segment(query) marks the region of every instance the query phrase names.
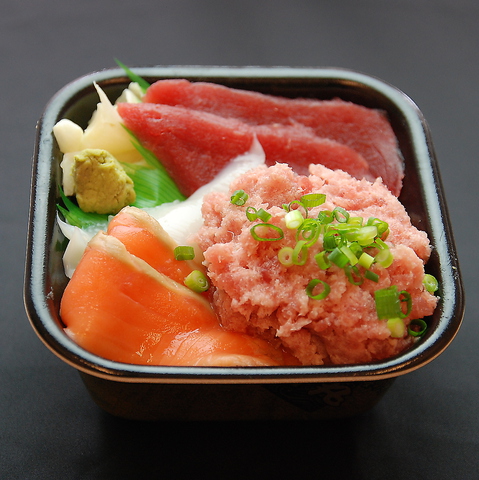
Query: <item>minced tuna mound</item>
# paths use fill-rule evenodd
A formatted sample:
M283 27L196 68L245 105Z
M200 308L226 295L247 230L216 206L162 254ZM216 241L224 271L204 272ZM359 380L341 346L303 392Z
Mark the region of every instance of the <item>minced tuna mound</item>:
M204 225L194 239L204 252L205 260L213 287L213 302L218 315L225 328L266 338L292 353L302 365L345 364L366 363L396 355L412 344L414 337L393 338L385 320L378 320L373 291L395 285L411 294L413 308L405 322L431 315L438 299L423 288L424 267L431 250L426 234L412 226L405 209L379 180L373 183L366 180L358 180L339 170L333 171L320 165L310 165L310 176L298 176L285 163L269 167L259 167L238 178L230 187L230 195L211 193L205 197L203 208ZM388 269L375 264L369 269L379 275L379 282L365 279L360 286L350 283L343 269L335 266L322 271L318 266L313 256L323 249L321 239L311 247L306 264L286 267L278 261L277 254L282 247L296 245L295 231L286 229L284 219L286 212L281 206L310 193L326 193L326 202L310 211L309 218L316 217L320 210L332 210L337 206L344 208L353 216L367 218L376 217L388 223L390 231L387 242L395 259ZM259 241L254 239L249 229L255 224L246 218L245 211L248 206L264 209L273 216L268 222L282 228L285 237L278 241ZM306 287L313 277L326 281L331 287L329 295L321 300L311 299L306 293ZM237 206L230 202L231 193L240 188L250 196L244 206Z

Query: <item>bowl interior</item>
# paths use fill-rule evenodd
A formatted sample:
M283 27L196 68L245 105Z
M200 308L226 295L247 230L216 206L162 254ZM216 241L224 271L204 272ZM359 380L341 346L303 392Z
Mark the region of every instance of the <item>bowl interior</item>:
M412 348L399 356L386 361L363 365L323 367L262 367L244 368L170 367L127 365L102 359L81 349L64 334L59 312L60 299L68 280L63 273L62 256L67 243L56 222L56 205L59 199L61 153L51 133L53 125L62 118L68 118L85 128L99 100L93 82L97 82L113 102L129 82L120 69L112 69L87 75L66 86L51 99L38 125L33 167L30 217L25 280L25 304L32 325L42 341L58 356L82 372L109 379L139 382L203 383L212 382L255 383L305 381L369 380L397 376L418 368L432 360L448 346L459 329L464 309L463 290L453 236L428 126L417 106L404 94L395 88L373 77L341 69L231 68L174 67L135 68L137 73L150 82L164 78L183 78L220 83L227 86L283 96L325 99L338 98L385 111L396 133L405 164L404 186L400 198L415 226L427 232L434 248L426 270L438 278L441 288L439 305L428 321L430 327L427 334Z

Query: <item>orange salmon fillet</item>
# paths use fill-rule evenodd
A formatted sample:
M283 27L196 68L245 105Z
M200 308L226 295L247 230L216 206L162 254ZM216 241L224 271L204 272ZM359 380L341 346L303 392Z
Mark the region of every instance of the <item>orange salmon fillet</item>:
M90 242L62 297L60 314L65 326L66 333L83 348L101 357L125 363L159 365L208 365L225 366L248 365L284 365L286 356L267 342L247 335L225 331L219 324L216 316L206 299L156 270L143 260L129 253L125 247L116 237L100 232Z

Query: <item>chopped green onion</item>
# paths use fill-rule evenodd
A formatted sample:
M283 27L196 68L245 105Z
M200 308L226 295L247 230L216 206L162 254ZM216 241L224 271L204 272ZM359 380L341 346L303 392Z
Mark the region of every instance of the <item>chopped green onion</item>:
M245 204L249 197L249 196L244 190L240 189L241 190L236 190L233 194L230 200L232 204L239 206L241 206Z
M317 217L321 224L325 225L328 224L332 223L334 221L334 217L332 212L328 210L324 210L319 212Z
M261 221L266 222L271 219L272 215L266 211L262 208L258 210L251 206L246 208L246 216L249 221L253 221L259 218Z
M410 323L408 327L408 331L409 335L416 337L424 335L427 329L427 324L424 320L420 319L413 319Z
M276 241L280 240L284 238L284 234L280 227L275 226L275 225L267 223L259 223L255 225L250 229L251 234L255 240L260 241ZM259 235L256 231L258 229L264 229L264 228L268 230L276 233L278 235L275 237L267 237Z
M326 195L324 194L319 194L315 193L317 194L307 194L302 196L300 200L303 205L307 208L312 208L320 205L324 203L326 199Z
M409 316L412 310L412 298L410 293L404 290L400 292L399 293L400 302L405 303L406 303L406 312L402 314L403 318Z
M388 223L374 217L370 217L367 222L368 227L369 226L374 226L378 229L378 233L377 235L381 238L382 238L384 234L386 239L388 232L389 234L389 227Z
M348 256L341 251L340 248L336 247L331 252L328 257L328 259L336 265L341 268L343 268L349 263L349 259Z
M358 259L351 249L351 248L345 245L344 245L340 247L339 248L344 255L348 258L349 263L353 266L357 264L358 263Z
M353 242L349 244L349 248L358 259L363 253L363 247L356 242Z
M329 230L324 234L323 239L323 248L328 251L332 251L334 249L338 246L342 244L342 239L338 232L334 230Z
M245 212L246 216L249 221L253 221L257 219L257 211L255 207L250 206L248 207L247 207Z
M393 263L394 258L388 246L380 238L376 238L374 245L381 250L375 255L375 261L381 265L382 267L387 268Z
M390 331L391 333L391 337L396 338L401 338L405 336L406 332L406 328L404 322L401 318L392 318L387 320L387 327Z
M350 283L354 285L358 285L358 286L362 284L364 280L357 267L355 266L347 265L344 269L345 272L348 279Z
M399 317L403 316L400 306L399 294L396 286L394 285L387 288L380 289L375 291L375 301L377 314L379 319L387 319Z
M297 229L300 227L304 220L303 216L299 210L290 210L285 216L285 223L287 228L290 229Z
M365 252L363 252L360 256L358 260L359 265L365 268L365 269L369 269L374 262L374 257Z
M397 286L393 285L393 286L375 291L375 300L377 313L379 319L403 318L407 317L411 312L412 308L412 299L410 294L406 291L397 292ZM405 314L401 307L401 303L406 303L407 306Z
M374 272L371 271L371 270L367 270L364 272L364 276L367 280L368 279L377 283L379 280L379 275Z
M174 255L176 260L190 260L194 259L195 255L194 248L190 246L176 246L174 250Z
M261 207L258 211L257 209L257 217L264 222L268 222L271 218L273 216L262 208Z
M283 209L287 211L287 212L291 212L292 210L296 210L300 207L302 207L304 211L304 218L308 218L308 210L304 204L299 200L292 200L294 201L287 203L289 204L283 203ZM298 205L298 207L294 209L292 207L296 205Z
M433 275L429 274L425 274L423 280L423 284L427 291L431 293L433 293L438 290L438 282L436 278Z
M278 259L281 264L287 267L289 267L293 265L293 248L286 246L279 250L278 255Z
M327 252L323 250L315 255L314 257L319 268L323 270L327 270L331 265L331 263L328 258L326 254Z
M344 208L340 207L335 207L333 210L333 215L336 220L340 223L347 223L349 219L350 215Z
M312 299L317 300L321 300L327 297L330 292L330 286L326 282L319 279L312 279L308 284L306 288L306 294ZM320 284L323 288L321 292L315 295L314 296L313 292L318 284Z
M307 246L309 247L315 244L319 238L321 231L321 226L317 219L305 219L301 225L298 229L296 235L296 240L302 239L308 241Z
M209 282L207 278L204 273L198 270L194 270L185 278L184 283L187 287L194 291L199 293L207 291L209 287Z
M296 265L303 265L307 262L308 256L308 249L306 245L307 241L298 241L296 245L293 250L292 259L293 263Z
M364 219L361 217L352 217L350 216L347 223L353 225L360 227L362 227Z
M360 245L365 246L373 243L378 234L377 226L366 226L359 228L347 236L351 241L357 241Z

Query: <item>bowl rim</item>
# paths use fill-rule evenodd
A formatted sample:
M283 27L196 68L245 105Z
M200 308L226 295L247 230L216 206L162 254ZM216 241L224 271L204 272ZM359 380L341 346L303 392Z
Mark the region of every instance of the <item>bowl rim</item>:
M53 293L49 288L47 251L52 240L52 232L48 230L49 205L54 197L51 186L54 173L53 152L55 142L51 129L64 112L88 91L93 91L93 81L104 87L130 83L121 68L105 69L82 76L66 85L51 98L37 124L32 170L32 178L25 267L24 298L25 308L31 325L40 339L54 354L79 371L95 376L115 381L139 383L267 383L365 381L385 379L411 372L429 363L447 348L459 330L464 314L464 292L456 250L436 158L428 125L417 105L401 90L373 76L345 68L329 67L257 67L187 66L132 67L138 75L148 80L163 78L186 78L192 80L217 81L236 79L275 81L321 81L348 88L361 87L389 100L403 115L411 138L422 188L422 193L431 224L428 234L439 260L442 277L442 309L440 318L433 332L410 349L397 356L383 361L365 364L350 365L284 367L192 367L132 365L107 360L84 350L72 341L58 326L54 319L51 304Z

